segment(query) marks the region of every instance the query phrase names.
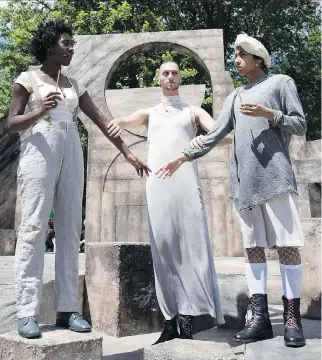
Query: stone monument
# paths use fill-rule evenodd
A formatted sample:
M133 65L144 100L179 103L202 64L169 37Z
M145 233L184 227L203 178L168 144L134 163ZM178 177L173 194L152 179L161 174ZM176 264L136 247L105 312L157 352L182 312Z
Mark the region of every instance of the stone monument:
M88 156L86 239L87 243L85 312L92 321L94 328L119 336L134 334L136 327L140 333L155 330L158 325L158 310L152 297L146 308L142 310L141 303L155 290L151 287L153 277L151 264L141 262L137 269L133 266L125 269L120 263L120 259L130 259L125 255L134 252L136 260L146 256L147 230L145 191L145 180L138 178L136 173L115 148L101 133L99 129L81 113L80 118L87 128L89 137ZM109 90L109 84L114 72L122 61L141 51L150 51L161 48L179 51L190 56L210 74L213 97L213 115L216 120L226 97L233 89L232 79L225 69L222 30L197 30L172 32L76 36L75 58L66 73L80 81L86 86L94 102L109 119L127 114L139 108L156 105L159 101L162 92L158 88ZM316 218L317 210L312 211L312 186L321 183L321 141L306 142L304 137L295 137L292 141L291 154L295 172L299 183L300 211L306 236L306 246L303 252L304 273L302 310L305 315L317 318L321 317L320 248L320 212ZM215 256L243 256L243 247L239 232L234 222L231 206L227 198L228 190L228 173L231 142L229 137L210 153L198 161L211 240ZM0 195L0 255L13 254L15 238L14 231L19 223L19 205L15 206L17 190L15 172L17 167L20 141L19 136L8 134L4 118L0 120L0 147L3 151L0 157L0 178L4 179ZM147 154L146 131L143 127L132 131L124 131L122 137L136 155L145 160ZM187 103L200 106L204 95L204 85L182 87L181 96ZM122 313L125 308L135 308L136 314L127 325ZM115 315L110 322L99 317L102 310L107 311L106 320L113 310ZM143 317L154 312L153 321L144 323ZM127 277L135 280L139 286L131 287ZM108 285L114 286L109 297L105 297ZM134 294L139 301L135 304L128 300ZM120 306L110 309L107 305L114 302ZM143 279L144 270L149 275ZM102 285L102 278L109 280Z

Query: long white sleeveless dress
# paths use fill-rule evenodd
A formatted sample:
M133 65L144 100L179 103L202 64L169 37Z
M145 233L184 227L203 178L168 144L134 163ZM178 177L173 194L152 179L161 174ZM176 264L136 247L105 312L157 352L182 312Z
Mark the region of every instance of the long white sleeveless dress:
M208 314L216 318L218 324L224 324L224 319L222 313L218 286L211 248L201 185L196 161L187 162L168 179L160 179L153 174L158 168L188 147L191 140L196 134L195 117L192 108L181 101L179 96L162 97L162 102L150 110L148 132L148 163L153 171L147 181L146 191L149 229L149 237L154 264L156 291L158 302L165 319L172 319L177 314L189 315L194 316Z

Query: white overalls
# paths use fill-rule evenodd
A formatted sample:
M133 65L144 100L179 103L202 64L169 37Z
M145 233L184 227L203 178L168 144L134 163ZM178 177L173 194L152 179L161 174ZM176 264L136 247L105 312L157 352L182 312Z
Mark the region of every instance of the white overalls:
M55 275L55 296L54 303L55 311L74 312L78 310L78 258L82 216L81 218L83 187L83 156L76 124L74 120L78 104L78 97L85 93L85 88L75 89L74 85L78 87L73 80L73 86L64 90L66 98L58 102L58 106L49 113L50 121L43 119L34 124L31 136L27 139L25 147L22 151L18 171L18 180L21 190L21 220L18 237L15 260L15 280L17 299L17 314L19 318L38 315L41 296L44 261L44 248L46 231L51 210L54 209L54 222L56 238ZM30 94L28 105L31 110L39 106L39 96L43 99L50 91L56 91L55 86L42 82L36 72L21 74L15 82L24 86Z

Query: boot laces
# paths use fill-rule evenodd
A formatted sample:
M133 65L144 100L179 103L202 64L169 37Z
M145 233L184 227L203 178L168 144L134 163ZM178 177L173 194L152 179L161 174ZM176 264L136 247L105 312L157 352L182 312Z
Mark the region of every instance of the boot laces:
M254 323L256 319L255 316L255 302L254 297L250 297L250 303L252 315L251 318L247 319L246 324L246 325L250 325Z
M289 299L288 302L288 307L287 318L286 322L285 327L291 328L298 329L298 325L295 317L294 310L294 303L292 299Z
M180 320L181 326L184 331L189 333L192 332L192 325L190 317L186 316L188 317L183 316L179 318L181 319Z

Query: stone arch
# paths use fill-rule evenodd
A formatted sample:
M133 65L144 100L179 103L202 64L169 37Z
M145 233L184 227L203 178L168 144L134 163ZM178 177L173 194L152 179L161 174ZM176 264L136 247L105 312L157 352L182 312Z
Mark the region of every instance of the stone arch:
M213 97L213 111L214 119L218 116L226 96L232 91L233 87L229 73L225 71L223 39L222 30L196 30L186 31L131 34L122 34L83 36L76 36L75 56L66 74L75 78L86 86L92 99L96 105L108 118L112 118L107 105L104 92L112 74L121 61L143 49L151 49L160 45L187 54L196 60L210 75ZM145 205L145 182L140 179L130 166L125 165L125 160L122 156L118 156L119 152L103 135L97 127L81 113L80 118L86 125L89 135L86 214L90 214L86 222L86 228L88 241L132 241L131 221L124 221L123 226L128 228L129 238L116 238L114 229L119 215L126 216L128 220L140 208L143 216ZM227 174L229 163L229 145L215 150L203 158L201 167L203 187L208 218L215 221L209 220L210 233L216 244L216 255L233 255L242 254L242 244L234 233L230 208L227 201ZM137 143L142 138L130 133L125 133L122 137L126 144L135 148L135 155L144 160L146 156L145 142ZM138 238L140 233L145 231L146 223L143 218L140 230L136 229ZM131 206L136 207L129 216ZM141 241L148 241L142 237ZM131 189L134 189L130 197Z
M107 76L106 81L105 87L107 88L109 87L109 83L114 72L119 67L120 63L127 60L132 56L142 51L150 51L157 50L159 46L166 50L177 51L181 53L189 56L195 60L209 75L211 79L211 75L207 66L197 53L185 46L183 46L175 42L163 42L160 41L156 42L143 43L132 48L123 53L114 63L111 68Z

